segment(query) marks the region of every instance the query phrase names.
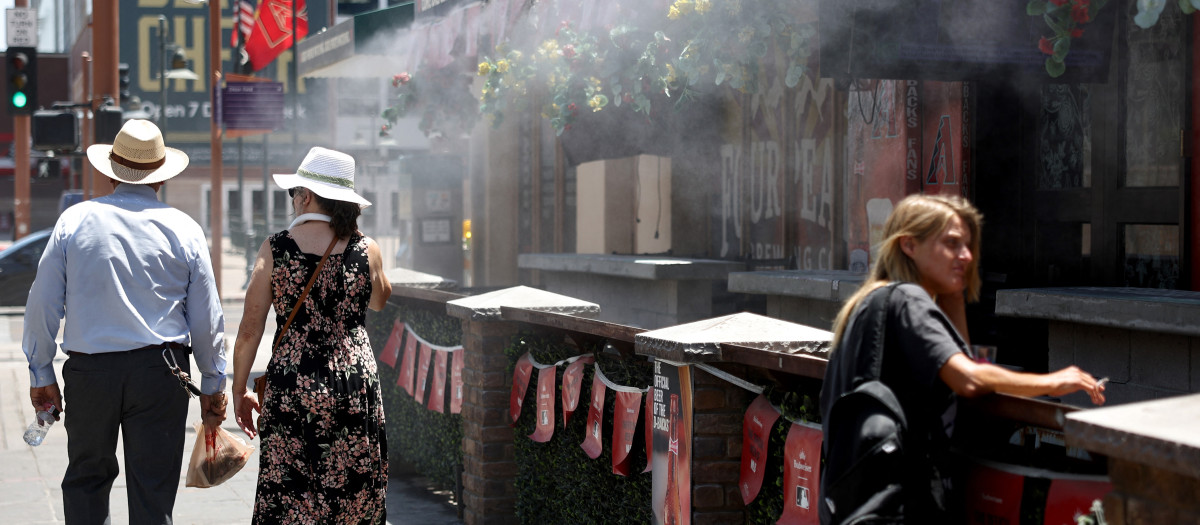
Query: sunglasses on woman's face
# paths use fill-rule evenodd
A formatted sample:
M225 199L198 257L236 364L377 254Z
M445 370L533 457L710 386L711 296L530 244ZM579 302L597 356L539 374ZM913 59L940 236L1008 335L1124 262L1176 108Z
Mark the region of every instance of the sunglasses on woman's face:
M296 188L289 188L288 190L288 194L290 198L294 198L298 191L298 189Z

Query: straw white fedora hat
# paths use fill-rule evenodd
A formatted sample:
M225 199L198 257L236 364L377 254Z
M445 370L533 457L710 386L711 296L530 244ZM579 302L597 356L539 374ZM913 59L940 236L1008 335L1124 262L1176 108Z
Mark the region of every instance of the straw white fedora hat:
M150 184L164 181L177 175L185 169L189 162L188 156L178 149L165 147L162 135L158 127L148 120L132 119L124 124L111 145L97 144L88 147L87 154L90 163L99 171L109 177L122 182L134 184Z
M327 199L357 203L362 208L370 206L370 202L354 191L355 165L354 158L345 153L320 147L313 147L306 156L294 174L274 174L273 178L278 185L285 189L304 187Z

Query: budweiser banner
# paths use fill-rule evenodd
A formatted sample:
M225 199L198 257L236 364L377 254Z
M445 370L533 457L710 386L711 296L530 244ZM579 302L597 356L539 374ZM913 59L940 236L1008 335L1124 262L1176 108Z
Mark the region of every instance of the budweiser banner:
M394 368L396 364L396 360L401 348L401 341L405 332L405 325L396 320L393 325L393 329L380 355L380 362L384 363Z
M433 372L434 374L431 383L431 387L428 404L428 408L440 413L444 413L447 364L448 352L444 351L436 351L434 359L435 364Z
M425 400L425 394L429 372L431 354L432 350L427 344L419 343L420 353L418 364L414 397L418 403L424 404Z
M653 405L653 401L655 389L651 386L644 398L644 405L643 410L644 416L644 438L646 457L647 461L643 473L652 472L653 463L652 459L653 455L653 426L652 421Z
M629 475L629 455L632 450L642 402L642 393L638 391L615 391L614 424L612 442L612 455L613 473L623 476Z
M593 378L591 402L588 411L588 417L585 438L581 446L590 459L595 459L601 455L602 449L602 440L601 436L606 388L599 374L595 373Z
M515 367L510 398L510 414L512 423L515 423L519 417L532 370L533 366L531 355L527 352L520 357L517 362Z
M974 524L1008 523L1015 524L1020 523L1020 512L1024 480L1023 475L1002 470L981 464L974 464L966 480L966 489L964 501L967 523Z
M692 432L692 391L691 368L686 365L672 363L657 359L654 361L653 444L652 495L653 524L691 525L691 496L690 455Z
M403 348L405 348L400 372L397 379L397 384L403 385L405 391L412 397L414 391L413 384L418 352L417 339L410 329L406 334L407 338Z
M1043 524L1048 525L1071 525L1075 523L1075 516L1088 514L1093 501L1102 498L1112 490L1112 485L1109 481L1101 479L1052 479L1048 493Z
M555 392L556 366L548 366L539 370L537 392L536 396L535 429L529 438L538 442L548 442L552 437L554 432Z
M594 362L594 357L589 355L581 357L566 367L563 374L562 393L562 398L563 426L565 427L574 411L577 409L583 379L584 365Z
M768 444L773 426L780 416L779 412L772 406L766 396L760 394L751 404L744 415L743 436L739 485L744 504L749 504L755 499L761 487L768 455Z
M797 423L793 423L790 427L785 444L784 457L784 470L783 511L778 523L784 525L819 525L819 516L818 509L820 458L822 439L822 431L820 426Z
M462 376L465 350L461 349L452 352L451 383L452 394L450 406L450 411L453 415L461 413L463 398L463 378Z

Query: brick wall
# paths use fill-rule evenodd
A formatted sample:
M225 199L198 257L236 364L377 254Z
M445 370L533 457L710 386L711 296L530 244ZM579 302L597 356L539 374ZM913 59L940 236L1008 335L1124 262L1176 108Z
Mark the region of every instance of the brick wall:
M1195 478L1137 463L1110 458L1109 473L1115 489L1104 498L1105 517L1108 525L1144 525L1175 524L1200 525L1200 479Z
M505 370L508 362L503 350L516 329L511 323L463 320L463 344L465 353L463 367L464 398L462 411L463 419L463 518L466 525L515 523L515 489L513 483L517 470L513 448L514 435L508 417L508 407L511 385Z
M1190 393L1200 392L1200 338L1154 332L1063 322L1050 322L1048 366L1051 371L1074 364L1098 378L1109 377L1106 393L1109 405L1151 400ZM1077 393L1063 397L1066 402L1080 406L1092 406L1085 394Z
M693 493L692 500L693 523L697 525L728 524L741 524L745 522L745 513L738 485L741 457L743 420L746 408L756 395L698 369L694 372L692 476ZM739 377L746 377L749 369L739 365L728 365L721 368Z

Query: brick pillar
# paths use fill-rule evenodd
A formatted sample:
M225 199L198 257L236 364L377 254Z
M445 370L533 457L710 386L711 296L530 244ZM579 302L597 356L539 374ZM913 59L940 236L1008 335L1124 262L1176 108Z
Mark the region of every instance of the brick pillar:
M462 501L464 522L469 525L518 523L515 514L516 494L514 479L517 472L509 407L512 376L506 372L508 360L504 352L516 330L516 325L502 320L501 308L506 306L575 315L595 315L599 313L599 305L524 286L518 286L447 302L447 313L461 320L464 346L463 459L463 488Z
M467 525L515 523L515 492L513 481L517 471L513 450L513 433L509 418L509 400L512 378L506 376L507 359L503 351L517 329L511 323L483 320L463 320L464 364L463 368L464 396L462 413L463 419L463 491L464 521Z
M756 395L700 370L693 372L694 397L692 490L693 520L694 525L741 524L746 520L745 510L738 484L740 472L743 421L746 408ZM748 369L740 364L721 367L738 377L745 377Z

